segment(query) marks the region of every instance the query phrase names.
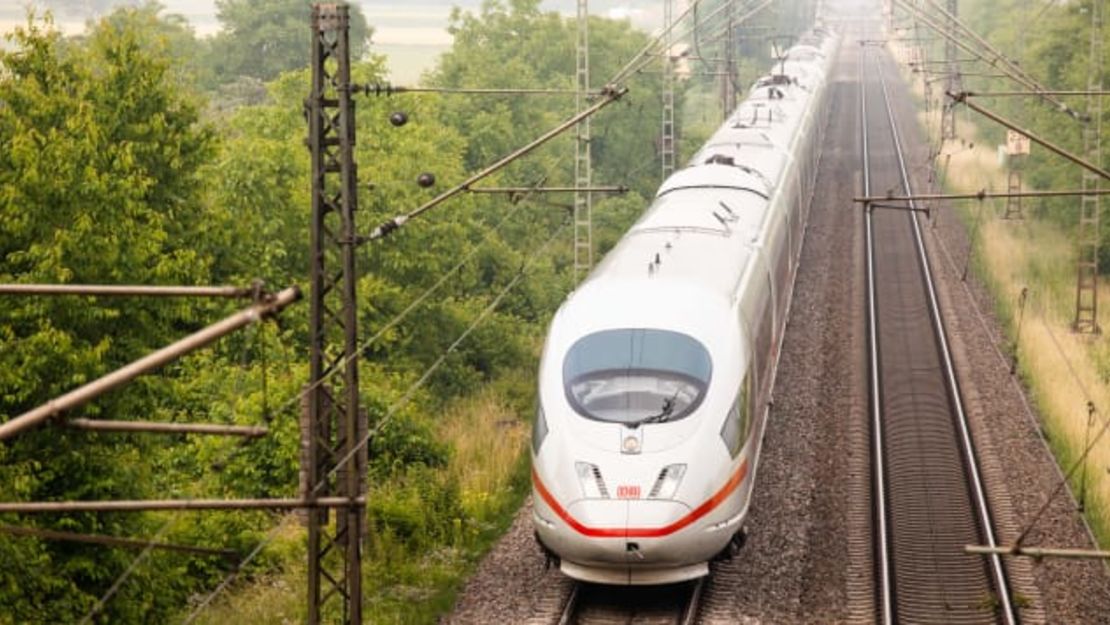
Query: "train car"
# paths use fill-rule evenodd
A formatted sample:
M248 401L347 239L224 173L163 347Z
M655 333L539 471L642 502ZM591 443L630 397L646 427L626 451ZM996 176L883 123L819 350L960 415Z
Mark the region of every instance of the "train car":
M826 78L837 41L834 35L818 29L793 46L769 74L758 79L742 103L690 162L664 182L650 207L558 311L551 322L539 368L538 403L532 442L533 521L538 542L568 576L582 581L634 585L671 583L706 576L711 559L736 553L742 542L778 358L819 160L826 116Z

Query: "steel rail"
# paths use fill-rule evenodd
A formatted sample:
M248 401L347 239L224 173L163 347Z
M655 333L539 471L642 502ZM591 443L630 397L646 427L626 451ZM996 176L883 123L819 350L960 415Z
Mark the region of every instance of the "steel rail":
M884 461L882 414L880 402L880 363L878 353L877 316L873 227L872 211L866 213L866 243L869 357L870 361L872 449L872 466L875 502L875 520L878 528L876 541L879 569L879 595L881 607L881 617L883 625L892 625L894 621L890 561ZM862 146L862 175L865 196L871 194L869 142L867 127L868 120L865 75L866 56L861 46L859 58L860 120Z
M691 595L683 611L680 622L681 625L695 625L702 596L704 595L707 577L701 577L696 580L691 591Z
M577 609L581 591L582 582L574 582L557 622L557 625L572 625L574 621L574 616Z
M940 346L948 388L956 413L966 465L971 475L971 484L982 530L987 540L987 546L993 548L998 546L994 528L994 523L971 436L967 418L943 319L941 314L930 264L927 257L919 219L916 212L910 214L920 265L923 271L934 331ZM878 73L900 173L904 194L912 197L913 192L907 167L905 162L903 145L894 114L888 87L881 68ZM1015 625L1018 621L1010 595L1009 585L999 554L991 554L990 567L998 595L999 607L1006 625ZM916 208L916 202L909 201L910 208Z
M705 576L692 581L665 585L661 589L664 594L660 597L645 597L645 587L628 586L620 587L613 592L600 593L598 585L574 581L555 622L559 625L572 625L580 623L605 622L637 622L641 619L653 621L662 620L672 621L677 625L692 625L696 624L702 598L707 588ZM646 618L642 612L645 601L653 604L648 609L661 611ZM601 611L601 615L589 613Z

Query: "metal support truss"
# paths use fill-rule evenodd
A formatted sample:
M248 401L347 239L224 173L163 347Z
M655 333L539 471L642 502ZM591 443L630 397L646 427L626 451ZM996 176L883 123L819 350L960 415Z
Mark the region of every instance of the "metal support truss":
M1099 195L1085 195L1081 197L1078 242L1076 312L1074 331L1082 333L1100 333L1097 310L1098 296L1099 221L1100 201ZM1102 91L1102 2L1093 2L1090 6L1091 15L1090 36L1090 51L1087 88L1089 92ZM1087 119L1083 131L1085 157L1087 161L1101 165L1101 122L1102 106L1100 97L1091 95L1087 99ZM1100 183L1100 177L1085 169L1082 174L1082 189L1087 190L1098 190Z
M661 171L664 180L675 171L675 138L674 115L674 70L673 41L673 16L674 0L664 0L664 31L663 48L664 52L662 82L662 115L660 145Z
M591 124L589 116L578 121L576 128L575 157L574 242L574 278L576 283L587 274L592 266L593 247L592 240L592 194L589 189L592 183L591 168ZM588 0L577 0L576 70L576 112L581 113L589 106L588 97L590 90L589 61Z
M947 73L946 91L950 93L958 93L962 91L962 82L957 55L957 47L955 42L950 39L945 41L945 57ZM941 131L941 140L946 141L956 139L956 107L949 105L942 108ZM952 17L952 21L948 25L949 32L955 32L957 25L955 21L958 14L958 0L947 0L947 11Z
M727 34L724 41L726 48L724 57L722 83L722 121L728 118L736 108L736 93L735 76L736 72L735 49L734 14L736 10L735 0L730 0L730 7L727 14Z
M308 514L308 624L318 625L326 614L337 614L344 625L362 624L361 551L364 528L366 453L367 445L360 445L358 453L350 453L366 433L367 423L359 408L357 357L355 248L356 244L357 173L354 161L355 121L351 90L348 6L330 3L312 5L312 90L307 103L312 170L311 245L310 373L306 431L302 432L305 499L337 497L351 502L345 507L337 508L333 525L327 508L312 509ZM328 606L338 601L338 610Z
M1011 220L1020 220L1024 219L1022 197L1020 193L1022 189L1022 175L1021 162L1025 156L1010 155L1008 162L1008 175L1006 205L1005 206L1004 219Z
M1007 162L1008 177L1007 184L1007 192L1011 194L1018 194L1007 197L1005 206L1004 219L1011 220L1024 220L1024 215L1022 198L1020 194L1023 184L1023 171L1027 155L1010 153ZM1029 27L1029 16L1030 12L1027 8L1023 13L1022 22L1018 29L1016 52L1015 58L1019 58L1026 52L1026 33ZM1017 100L1016 109L1019 117L1023 117L1023 100Z

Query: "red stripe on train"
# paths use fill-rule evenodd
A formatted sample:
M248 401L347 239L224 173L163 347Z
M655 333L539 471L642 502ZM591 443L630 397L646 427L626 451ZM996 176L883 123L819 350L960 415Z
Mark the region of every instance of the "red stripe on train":
M578 521L565 510L543 484L533 466L532 480L537 492L554 512L566 523L576 531L586 536L604 538L656 538L674 533L694 523L712 511L740 486L748 471L748 462L746 458L737 470L723 486L709 499L681 518L665 526L654 528L596 528L587 526Z

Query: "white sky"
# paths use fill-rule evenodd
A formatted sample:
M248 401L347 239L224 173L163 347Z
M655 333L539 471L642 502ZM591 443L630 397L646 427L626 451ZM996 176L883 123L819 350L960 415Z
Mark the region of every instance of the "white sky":
M446 29L452 6L477 11L481 0L414 0L406 3L382 0L352 0L361 6L370 23L375 27L375 42L381 44L435 45L439 46L450 45L451 39ZM654 29L660 21L662 0L593 0L591 8L592 13L618 18L629 18L643 28ZM220 29L216 16L215 0L161 0L168 12L185 15L200 36L211 35ZM49 3L43 0L0 0L0 30L7 32L12 26L22 23L25 5L45 6ZM80 32L84 26L84 18L58 14L55 19L66 33ZM571 14L575 9L574 0L544 0L541 8ZM128 4L129 0L120 0L115 4Z
M416 81L422 71L432 66L437 55L452 43L452 39L446 30L452 7L459 6L468 11L478 12L482 0L349 0L361 7L375 33L372 48L390 57L391 74L394 81ZM590 13L619 19L628 18L637 26L648 31L656 30L662 23L662 0L590 0ZM199 36L210 36L219 30L215 0L160 0L168 13L182 15L189 21ZM49 7L49 0L0 0L0 35L24 23L26 6ZM78 34L84 30L86 17L55 12L55 23L65 34ZM541 9L571 15L576 11L576 0L542 0ZM137 3L142 0L115 0L114 6ZM684 0L676 0L676 14L684 4ZM0 36L0 48L7 42Z

